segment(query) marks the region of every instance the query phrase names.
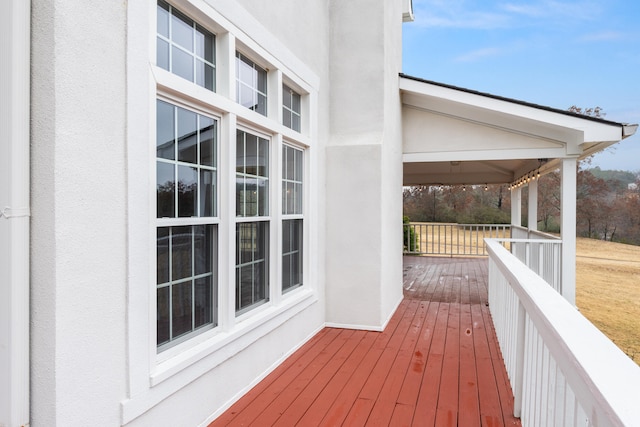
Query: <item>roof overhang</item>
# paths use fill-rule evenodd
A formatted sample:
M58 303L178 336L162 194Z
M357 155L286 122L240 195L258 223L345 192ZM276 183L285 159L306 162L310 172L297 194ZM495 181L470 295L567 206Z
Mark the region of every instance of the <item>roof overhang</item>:
M511 183L526 173L542 168L543 172L556 167L562 158L584 158L636 133L637 125L628 125L451 86L402 75L399 83L402 102L404 185L431 184L460 184Z

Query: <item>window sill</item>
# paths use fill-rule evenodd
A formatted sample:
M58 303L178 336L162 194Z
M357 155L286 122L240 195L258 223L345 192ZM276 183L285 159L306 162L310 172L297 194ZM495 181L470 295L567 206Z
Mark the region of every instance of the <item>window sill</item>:
M311 290L302 288L297 292L293 292L285 298L280 306L266 306L253 315L243 319L231 330L218 332L204 341L193 346L166 360L159 362L150 376L150 383L152 387L156 385L201 361L203 362L198 370L198 375L214 368L250 345L317 301L317 295ZM218 351L224 348L226 351Z
M287 295L279 306L268 306L255 315L240 322L231 331L221 331L210 336L201 342L163 361L157 363L156 368L149 376L149 388L144 392L122 402L121 407L121 420L123 425L128 423L137 418L190 383L231 358L283 324L318 301L317 293L309 288L300 288L298 292L293 292Z

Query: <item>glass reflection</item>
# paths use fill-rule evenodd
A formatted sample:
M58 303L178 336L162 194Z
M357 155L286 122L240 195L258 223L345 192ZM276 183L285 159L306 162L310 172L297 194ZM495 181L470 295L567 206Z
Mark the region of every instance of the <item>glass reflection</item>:
M196 207L197 201L198 177L197 168L179 165L178 168L178 217L188 217L195 216L197 211Z
M172 160L175 158L175 144L174 146L175 131L174 106L166 102L158 100L156 104L156 141L157 157Z
M179 336L191 331L193 329L192 320L192 282L190 280L172 286L172 334L173 338L179 337Z
M177 131L178 139L178 160L191 163L197 164L198 135L197 128L197 114L191 111L182 108L178 108L178 127Z
M160 161L156 163L157 198L157 217L159 218L175 216L175 170L173 164Z

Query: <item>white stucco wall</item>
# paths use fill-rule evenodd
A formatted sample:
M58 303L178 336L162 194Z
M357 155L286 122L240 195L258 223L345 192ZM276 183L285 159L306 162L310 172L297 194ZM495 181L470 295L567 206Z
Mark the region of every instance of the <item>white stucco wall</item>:
M375 329L382 328L402 298L401 225L401 189L402 175L400 102L398 90L398 75L400 68L402 2L380 2L368 0L331 3L331 137L327 153L327 225L327 298L327 320L329 324L347 327ZM366 23L362 25L353 25L357 22Z
M124 371L125 361L126 241L125 178L125 8L122 3L102 2L55 2L35 0L32 6L32 255L31 345L32 426L119 425L118 401L124 396L126 385Z
M304 11L300 3L292 0L268 8L246 1L250 14L236 3L212 0L208 3L242 31L247 31L264 51L277 56L287 66L316 76L313 103L310 185L313 194L305 221L313 224L310 233L313 261L308 264L316 296L280 324L273 318L268 325L256 325L256 333L246 334L214 354L182 367L178 373L159 380L154 372L155 354L144 353L151 320L136 310L136 304L143 304L154 284L148 281L153 259L148 240L148 188L152 188L149 159L144 157L152 125L147 107L153 103L155 87L149 76L148 54L156 48L147 30L155 20L155 2L139 3L104 2L100 4L37 0L33 2L32 88L32 261L31 342L32 426L118 425L160 426L199 425L212 419L324 325L324 210L324 147L329 134L328 9L325 0L305 2ZM296 15L311 10L318 12L303 19Z

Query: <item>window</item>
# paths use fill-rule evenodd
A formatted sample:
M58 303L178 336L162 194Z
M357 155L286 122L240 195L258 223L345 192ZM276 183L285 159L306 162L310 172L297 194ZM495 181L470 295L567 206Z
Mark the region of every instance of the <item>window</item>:
M268 259L269 225L268 219L269 211L269 140L244 131L238 130L236 136L236 214L239 219L236 226L236 313L241 314L255 307L268 301ZM245 217L251 220L244 221Z
M282 109L283 117L283 125L300 133L301 125L301 96L286 85L283 84L283 105Z
M164 1L159 0L157 6L157 44L156 61L158 66L175 74L210 90L215 92L215 36L205 29Z
M156 104L156 188L158 225L157 230L157 342L159 350L179 342L197 331L209 329L217 325L216 276L217 225L215 224L217 212L216 202L217 196L217 120L174 105L159 99Z
M282 290L285 291L302 285L303 269L303 258L302 254L303 244L303 151L285 144L282 149L282 212L284 216L283 222L282 245Z
M267 116L267 71L257 65L252 61L237 51L236 56L236 96L238 103L246 107L263 115Z
M150 35L155 42L156 128L155 155L150 158L156 173L155 189L154 228L156 242L155 299L149 306L156 311L156 351L160 365L180 352L194 350L188 341L220 345L218 330L246 333L235 325L250 316L273 316L270 310L256 310L259 306L297 304L295 297L282 300L281 295L303 285L303 245L307 226L303 213L303 170L305 151L299 147L309 144L309 136L287 131L287 142L283 144L283 125L300 132L302 114L301 95L291 88L305 88L305 95L311 90L297 72L285 69L269 74L264 64L279 63L276 57L240 51L250 39L243 33L234 33L234 37L216 37L208 28L220 34L236 31L224 22L213 22L214 17L201 2L181 1L192 5L184 11L203 20L197 22L173 6L171 0L154 0L158 30ZM231 70L235 67L237 103L266 117L260 118L243 108L229 112L228 103L234 92L208 96L195 85L214 91L217 69ZM279 123L267 116L267 91L270 83L283 90L283 122ZM221 57L221 64L215 63L217 45L226 52L235 52L235 57ZM219 154L233 152L235 147L235 174L233 160ZM297 293L302 298L308 298L310 293ZM271 164L278 164L274 175ZM228 125L232 133L222 132Z

